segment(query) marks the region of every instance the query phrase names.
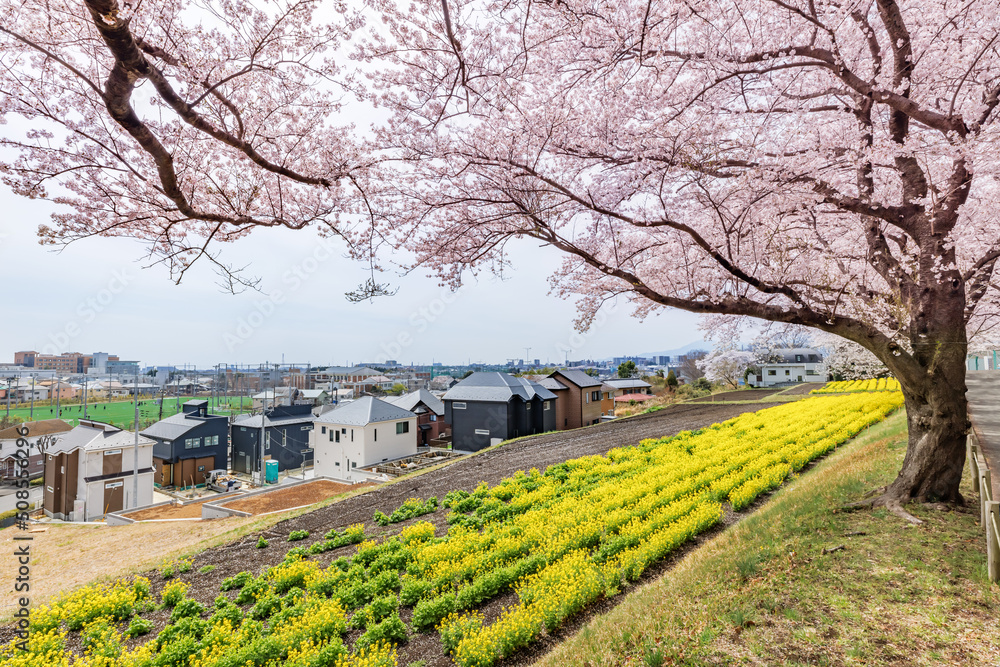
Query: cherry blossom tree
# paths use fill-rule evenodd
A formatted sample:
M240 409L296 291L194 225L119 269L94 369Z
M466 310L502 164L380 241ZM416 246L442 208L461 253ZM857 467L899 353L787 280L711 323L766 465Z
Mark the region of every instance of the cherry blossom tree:
M825 351L824 362L828 373L838 380L854 380L888 376L889 372L886 366L869 351L860 345L834 335L824 334L816 338L816 344Z
M698 366L704 373L706 378L710 381L724 384L734 389L738 388L748 369L754 364L755 356L752 352L733 349L726 350L715 350L702 360L698 362Z
M900 381L906 401L910 445L897 480L870 501L906 516L901 505L912 500L961 501L959 489L968 423L964 364L969 332L990 330L998 312L994 271L1000 252L997 206L1000 13L989 3L936 0L732 0L616 0L420 0L410 3L370 0L360 15L337 3L283 0L258 7L245 0L206 3L26 0L3 5L0 17L0 115L27 119L32 129L6 136L5 182L25 196L53 198L64 207L42 231L43 241L56 242L93 235L134 235L181 273L196 256L216 261L208 242L236 240L257 226L315 227L347 237L358 256L402 249L455 286L468 271L503 269L509 241L528 238L561 252L566 260L552 278L556 294L580 296L582 327L608 298L631 298L640 317L667 307L795 324L835 334L869 349ZM389 119L364 133L341 120L347 98L382 109Z

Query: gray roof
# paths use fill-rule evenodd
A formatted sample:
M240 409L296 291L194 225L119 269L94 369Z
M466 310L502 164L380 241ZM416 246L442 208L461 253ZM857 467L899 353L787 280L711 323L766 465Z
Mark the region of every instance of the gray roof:
M631 378L628 379L611 379L605 380L603 384L606 384L618 389L647 388L653 386L642 380Z
M304 414L285 415L274 418L268 416L266 420L266 427L279 426L298 423L311 423L315 421L315 417L311 412ZM244 414L237 417L231 424L235 426L261 428L262 426L262 415L259 414L253 415Z
M63 435L49 448L48 453L70 452L77 449L83 449L88 451L127 447L135 444L135 433L97 422L89 422L81 420L80 425ZM153 440L140 436L139 445L153 445Z
M426 389L422 389L395 397L389 397L383 400L406 410L413 411L421 402L436 415L443 415L445 411L444 404L441 400Z
M557 373L563 376L570 382L581 388L601 386L602 382L598 378L593 377L582 371L578 370L559 370L549 376L551 377Z
M774 362L771 363L817 363L822 361L822 355L818 350L810 348L785 348L774 350L774 353L782 357L784 361ZM796 361L796 355L802 355L802 361Z
M329 424L363 426L372 423L401 420L416 417L414 413L391 403L370 396L366 396L360 399L344 404L333 410L323 413L316 421Z
M166 440L175 440L194 428L205 423L209 419L228 419L222 416L197 417L184 413L179 413L154 423L139 433L144 436ZM189 401L184 405L190 405L194 403L208 403L204 401Z
M547 377L540 380L538 384L552 391L565 390L569 388L554 378L550 377Z
M515 395L526 401L537 396L543 400L556 399L555 394L539 384L525 379L498 372L476 372L456 384L444 395L443 400L475 401L488 402L509 402Z

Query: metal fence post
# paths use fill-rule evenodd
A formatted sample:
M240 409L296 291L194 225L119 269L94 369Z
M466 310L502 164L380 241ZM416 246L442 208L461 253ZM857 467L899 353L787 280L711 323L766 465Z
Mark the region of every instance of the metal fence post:
M987 545L987 557L988 575L991 582L1000 582L1000 502L996 501L989 501L986 503L987 509L987 515L988 519L986 523Z

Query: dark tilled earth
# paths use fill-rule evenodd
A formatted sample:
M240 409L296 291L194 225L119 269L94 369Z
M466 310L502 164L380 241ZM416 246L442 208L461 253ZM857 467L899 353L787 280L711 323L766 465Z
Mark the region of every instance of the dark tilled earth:
M758 401L783 391L786 388L780 388L776 389L754 389L724 392L691 400L687 403L709 403L723 401Z
M441 536L447 531L446 517L450 510L442 508L432 514L382 528L372 521L375 510L389 514L408 498L437 496L440 501L449 490L472 490L482 481L493 485L519 470L540 469L581 456L603 454L615 447L634 445L644 438L669 436L685 430L693 430L774 405L764 403L730 404L686 404L673 405L660 411L570 431L564 431L522 439L473 457L465 458L413 478L386 485L302 515L278 523L262 533L250 534L232 543L208 549L194 556L190 572L175 575L175 579L190 583L188 595L209 607L218 595L222 580L245 570L256 575L281 561L290 547L307 546L323 539L327 530L364 522L369 539L394 534L415 521L431 521ZM423 659L428 667L446 667L454 664L443 652L437 633L415 634L399 651L400 666ZM550 637L546 637L534 647L502 662L506 665L529 664L592 615L609 609L621 601L622 595L600 601ZM660 564L653 567L629 589L661 574L690 550L722 528L701 535ZM512 592L487 604L481 611L489 623L496 619L502 609L516 601ZM143 643L162 629L169 618L169 610L156 610L142 615L155 623L153 633L128 643ZM310 557L323 567L338 557L352 553L355 547L349 546ZM146 572L156 599L166 583L157 571ZM289 544L286 536L294 530L309 530L309 538ZM66 646L80 650L77 633L69 633ZM11 626L0 629L0 641L7 642L13 637ZM271 543L266 549L255 547L261 534ZM738 520L746 511L736 515L727 514L723 526ZM353 629L344 640L350 644L361 632ZM410 609L400 609L402 619L409 623ZM198 571L208 564L215 568L203 574ZM233 598L238 591L227 592Z

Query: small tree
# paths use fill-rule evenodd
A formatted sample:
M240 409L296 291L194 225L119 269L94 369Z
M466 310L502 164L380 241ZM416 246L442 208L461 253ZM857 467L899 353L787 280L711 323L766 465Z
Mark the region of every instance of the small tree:
M619 364L617 371L618 378L630 378L635 376L637 372L636 364L632 360L628 360Z
M675 388L679 385L675 372L671 369L666 376L666 385L671 388Z
M406 392L407 388L406 386L400 383L395 383L392 387L387 393L391 395L399 396Z
M715 351L697 364L704 373L707 380L721 383L734 389L738 388L740 380L744 378L747 371L754 363L754 354L749 351L729 350Z

